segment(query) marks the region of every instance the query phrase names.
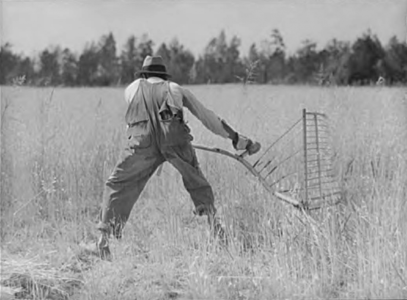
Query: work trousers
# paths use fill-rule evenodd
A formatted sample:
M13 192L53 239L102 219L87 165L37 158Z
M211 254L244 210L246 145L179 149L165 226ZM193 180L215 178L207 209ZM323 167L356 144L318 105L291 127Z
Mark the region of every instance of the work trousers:
M194 149L189 141L175 145L158 147L153 143L147 147L126 148L123 153L121 159L114 169L106 184L98 229L109 234L113 231L115 238L121 238L122 230L130 215L132 209L146 185L148 181L160 165L167 161L179 171L182 177L183 183L190 195L194 204L196 214L203 215L215 214L213 190L210 185L199 168L197 157Z

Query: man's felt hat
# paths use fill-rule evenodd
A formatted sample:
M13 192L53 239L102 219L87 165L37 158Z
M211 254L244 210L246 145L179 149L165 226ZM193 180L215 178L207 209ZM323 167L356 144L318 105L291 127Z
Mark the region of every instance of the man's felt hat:
M167 72L166 67L161 56L146 56L142 66L142 69L136 73L137 75L146 74L159 74L166 75L170 77L171 75Z

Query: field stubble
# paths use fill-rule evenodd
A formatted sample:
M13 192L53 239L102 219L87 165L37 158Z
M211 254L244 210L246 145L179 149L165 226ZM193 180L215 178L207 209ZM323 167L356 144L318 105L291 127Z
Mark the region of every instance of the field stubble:
M259 299L282 298L292 299L313 298L407 298L407 96L402 89L376 88L325 88L269 86L231 86L199 86L190 88L206 105L228 121L236 130L259 141L265 146L269 145L300 117L302 108L324 112L330 117L336 170L345 193L345 201L339 206L313 213L318 222L313 223L291 207L272 198L256 180L237 162L211 153L197 152L201 167L214 189L217 207L231 240L227 250L209 241L205 219L192 216L193 206L177 172L166 164L161 175L153 177L135 206L121 242L112 241L113 263L103 262L86 253L80 245L96 238L95 226L105 181L118 157L123 143L125 104L122 89L67 89L1 88L1 235L2 285L15 288L20 297L90 299ZM197 143L232 150L230 142L212 135L188 112L187 119Z

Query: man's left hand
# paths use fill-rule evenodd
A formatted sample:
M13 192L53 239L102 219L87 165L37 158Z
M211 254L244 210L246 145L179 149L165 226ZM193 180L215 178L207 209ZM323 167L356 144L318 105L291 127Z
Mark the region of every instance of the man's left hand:
M233 141L233 147L237 150L246 150L250 156L251 155L256 153L260 150L261 146L258 142L252 143L254 142L250 139L242 135L238 134L236 134L236 138Z

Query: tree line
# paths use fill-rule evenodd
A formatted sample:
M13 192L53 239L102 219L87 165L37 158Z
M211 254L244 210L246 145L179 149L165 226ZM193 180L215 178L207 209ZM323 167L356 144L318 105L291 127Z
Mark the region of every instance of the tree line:
M316 43L308 39L304 40L299 48L292 54L288 54L283 38L278 29L274 29L268 38L257 44L253 42L246 56L239 49L242 41L236 36L228 40L223 30L206 45L202 55L196 57L175 38L167 44L162 42L154 52L153 48L155 44L145 33L140 37L130 36L119 51L113 32L102 35L98 41L87 43L81 53L75 53L68 48L62 48L58 46L49 47L40 52L36 58L14 53L11 44L7 43L0 48L0 85L14 84L16 79L22 80L28 85L41 86L115 86L128 84L135 79L135 72L139 70L146 55L161 55L165 61L173 81L183 84L216 84L241 82L245 83L274 84L366 85L378 82L391 85L407 83L407 43L398 40L396 36L392 37L386 45L382 45L377 36L368 31L351 43L333 39L322 49L318 49Z

